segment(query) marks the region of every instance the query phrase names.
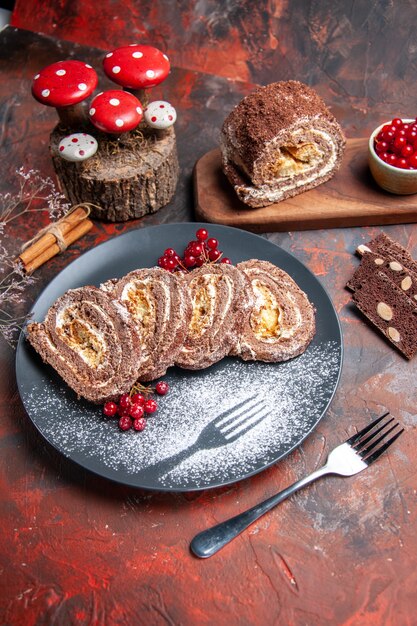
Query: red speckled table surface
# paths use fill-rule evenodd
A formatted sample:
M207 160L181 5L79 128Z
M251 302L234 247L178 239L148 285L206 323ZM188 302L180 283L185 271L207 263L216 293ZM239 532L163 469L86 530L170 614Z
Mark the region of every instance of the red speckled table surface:
M345 355L340 385L328 413L310 437L283 462L252 478L222 489L186 495L149 493L116 485L77 469L52 452L29 424L16 388L13 351L3 342L0 346L0 623L7 625L132 625L334 625L414 625L417 581L416 412L416 363L406 361L354 313L344 286L358 262L353 253L357 245L380 232L379 227L264 234L266 238L294 254L314 272L328 291L339 314L344 333ZM154 224L193 220L192 169L197 158L216 145L219 126L229 110L252 88L250 84L190 69L174 68L163 88L163 95L179 109L177 129L181 176L175 199L159 212L135 222L112 225L97 223L87 237L37 271L38 281L24 295L26 309L55 274L85 250L121 232ZM10 27L0 34L0 131L1 193L16 190L16 170L23 165L53 176L48 150L48 138L56 113L36 103L30 95L31 77L42 67L61 58L77 57L100 67L101 51ZM323 460L328 450L384 409L389 409L407 428L399 443L374 466L354 479L325 478L291 498L254 525L217 556L203 562L189 555L189 541L197 531L247 508L316 468ZM364 87L359 95L338 89L336 67L331 81L309 79L332 107L350 137L363 136L391 114L416 113L414 85L402 80L416 65L397 67L396 92L380 98L380 84L358 50L351 61L352 81ZM383 228L417 256L417 229L415 224ZM36 219L16 221L13 234L17 244L31 236L40 225ZM321 59L313 58L300 46L299 54L313 67L326 65ZM346 85L346 63L341 70ZM109 85L100 73L101 86Z

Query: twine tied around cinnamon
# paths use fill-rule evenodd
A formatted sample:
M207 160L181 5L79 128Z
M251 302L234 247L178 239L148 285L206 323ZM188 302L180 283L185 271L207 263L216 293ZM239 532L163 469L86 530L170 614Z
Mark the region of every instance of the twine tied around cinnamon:
M88 219L92 208L102 208L94 204L86 202L73 205L66 214L58 220L48 225L42 229L31 239L22 246L18 260L21 262L26 273L30 274L52 257L64 251L73 243L89 231L93 225L92 221Z

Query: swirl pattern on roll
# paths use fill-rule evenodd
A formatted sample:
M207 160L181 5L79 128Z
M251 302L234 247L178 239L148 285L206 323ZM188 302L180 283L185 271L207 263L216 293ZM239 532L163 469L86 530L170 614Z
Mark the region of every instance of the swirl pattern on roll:
M105 292L93 286L88 286L69 290L55 302L49 310L43 323L30 323L27 328L27 338L46 363L50 364L73 390L80 396L94 403L102 403L116 398L130 388L136 380L142 357L140 339L129 313Z
M192 314L184 344L176 360L176 364L183 368L196 370L207 367L220 360L229 353L241 332L244 318L247 314L252 304L252 299L250 285L245 275L234 267L226 264L205 265L185 275L192 302Z
M345 139L338 123L317 93L311 88L297 81L281 81L258 89L243 99L232 111L224 122L220 141L224 171L240 200L251 208L263 207L283 200L312 188L330 179L340 165L345 145Z
M304 352L315 334L315 318L314 309L307 296L287 273L271 263L254 259L237 264L237 268L247 276L250 282L253 294L254 302L253 308L245 319L243 328L238 341L230 353L246 360L258 360L268 362L278 362L288 360Z
M137 330L141 338L141 346L143 354L143 358L138 377L140 381L145 382L153 380L165 374L168 367L173 365L178 354L182 347L187 331L191 315L191 302L184 278L180 273L173 274L163 269L155 267L136 270L117 281L105 283L104 287L110 290L111 295L127 308L137 326Z

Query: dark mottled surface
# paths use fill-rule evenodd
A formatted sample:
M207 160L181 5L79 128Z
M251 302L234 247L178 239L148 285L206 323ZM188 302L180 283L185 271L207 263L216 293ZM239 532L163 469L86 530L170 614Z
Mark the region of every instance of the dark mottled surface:
M1 344L0 409L0 623L10 625L182 624L303 625L413 625L415 621L417 492L415 431L416 421L415 362L407 363L352 310L344 285L358 262L353 255L355 247L380 231L375 227L267 234L267 238L297 255L319 278L330 293L344 328L345 358L340 386L329 412L310 438L284 462L249 480L224 489L191 495L160 495L119 487L76 469L46 446L28 422L16 390L13 351ZM257 3L250 12L246 3L226 2L220 13L216 3L198 3L199 17L183 3L170 3L161 26L157 4L145 3L104 3L89 28L86 17L77 16L77 2L59 2L62 19L56 17L58 4L30 2L31 19L61 35L108 46L110 28L113 44L143 35L170 52L177 67L157 93L172 101L179 111L178 132L181 179L174 201L156 214L133 223L118 225L97 224L85 239L38 271L38 283L25 296L27 309L42 287L73 258L101 241L134 227L192 219L191 167L201 154L214 147L224 115L251 89L249 84L198 72L196 68L266 83L275 68L274 78L299 78L316 85L350 136L361 136L387 116L415 111L415 55L411 35L416 13L409 3L308 3ZM0 34L0 158L2 165L1 193L16 188L15 170L22 164L53 174L46 146L56 113L37 104L30 96L30 79L42 65L70 56L99 64L101 52L10 28ZM194 532L246 508L320 465L327 450L384 409L390 409L407 427L397 446L373 468L353 479L328 478L308 488L262 519L219 555L207 561L196 561L187 550ZM417 230L414 224L383 229L417 255ZM39 225L38 218L15 224L15 243L32 235ZM14 20L32 28L24 2L18 2ZM87 3L84 15L92 14L97 4ZM182 36L190 43L182 47ZM207 37L207 49L200 47Z

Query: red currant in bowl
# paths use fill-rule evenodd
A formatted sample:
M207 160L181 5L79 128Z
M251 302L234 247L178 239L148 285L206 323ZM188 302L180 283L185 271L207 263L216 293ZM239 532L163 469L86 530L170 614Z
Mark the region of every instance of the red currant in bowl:
M394 194L404 195L417 193L417 143L414 135L417 131L417 123L415 119L402 119L396 117L391 120L379 126L370 136L368 148L368 158L371 173L377 184L384 190Z

